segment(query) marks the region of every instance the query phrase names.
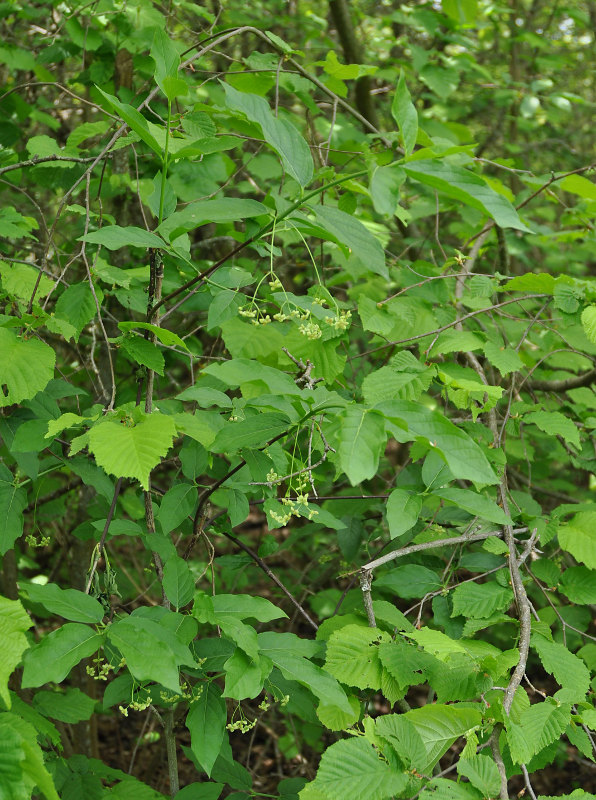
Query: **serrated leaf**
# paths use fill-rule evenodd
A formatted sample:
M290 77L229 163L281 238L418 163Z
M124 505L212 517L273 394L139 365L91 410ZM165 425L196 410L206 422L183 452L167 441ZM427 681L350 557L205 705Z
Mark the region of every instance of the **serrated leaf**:
M371 478L376 474L381 453L386 441L384 421L381 415L362 406L354 404L347 407L339 416L338 453L341 467L353 486Z
M592 343L596 343L596 305L592 305L586 307L582 313L581 320L583 327L587 337Z
M558 739L570 723L570 706L560 706L547 700L546 701L534 704L520 715L520 725L511 722L507 723L507 738L513 763L527 763L535 755L539 753L550 744Z
M95 653L103 643L104 635L98 633L90 627L76 623L69 623L46 635L25 653L23 661L24 668L22 682L23 688L37 687L49 682L59 683L70 673L71 669L83 659Z
M381 759L371 744L362 738L353 738L337 742L327 749L322 756L314 785L318 789L331 800L344 800L348 797L358 800L385 800L402 791L408 783L408 776L393 769Z
M390 366L385 366L366 375L362 384L362 390L364 401L372 405L388 400L396 398L413 401L417 400L423 392L427 390L435 373L434 369L430 368L422 372L398 372Z
M410 94L407 87L403 70L400 70L400 75L398 83L391 107L391 113L398 126L404 145L405 154L408 155L412 152L416 143L418 128L418 117L416 108L412 102Z
M573 445L579 449L580 445L579 431L571 419L558 412L535 411L524 415L522 420L526 423L531 423L535 425L544 432L550 435L559 435L567 442Z
M551 274L545 273L527 273L524 275L516 276L505 284L504 289L508 291L522 291L535 293L553 294L555 285L555 279Z
M583 660L568 650L566 646L560 643L552 642L541 636L533 635L531 642L532 646L536 651L546 672L553 675L555 679L562 687L574 690L577 694L577 701L583 700L590 687L590 674Z
M450 163L445 160L428 159L408 162L403 168L410 177L436 189L441 193L458 200L472 207L485 212L488 216L492 217L499 226L505 228L512 228L531 233L531 229L522 222L513 206L505 197L494 190L478 175L464 168Z
M568 525L561 525L558 530L558 539L561 547L571 553L577 561L583 562L589 569L596 569L596 511L586 511L576 515Z
M508 587L504 587L493 581L481 584L472 581L462 584L454 589L452 597L453 603L452 617L460 615L473 618L488 618L497 611L503 611L507 609L513 600L513 593Z
M66 321L73 326L75 333L73 338L77 341L81 332L89 322L93 319L97 312L96 304L88 282L74 283L64 290L58 299L55 308L56 317ZM103 294L100 289L96 288L96 295L100 303L103 298Z
M88 719L92 716L97 702L77 688L68 687L65 692L53 691L45 691L37 692L33 698L33 705L36 710L45 716L72 724Z
M379 658L378 645L383 642L390 642L389 635L375 628L366 628L356 625L347 625L332 633L328 641L326 654L325 669L332 675L345 684L363 689L368 688L378 690L381 686L381 678L382 668Z
M558 591L563 593L572 603L576 603L582 605L596 604L596 571L582 566L567 568L561 576Z
M489 362L498 369L502 376L506 375L519 370L523 368L523 363L517 351L512 348L506 347L500 347L499 345L489 341L484 344L484 353Z
M396 538L411 529L417 522L422 506L422 499L420 496L402 489L394 489L387 500L386 513L391 538Z
M32 398L39 392L43 390L54 375L54 368L56 361L56 355L53 349L43 342L35 338L27 339L20 337L14 332L6 328L0 328L0 363L2 363L2 371L0 375L0 408L12 405Z
M32 725L13 713L5 712L0 717L0 791L7 800L28 800L35 786L47 800L60 800L55 788L52 778L45 765L42 751L37 741L37 732Z
M331 206L318 205L312 208L317 224L330 233L335 240L360 260L364 267L372 272L387 278L388 274L385 262L385 255L380 242L364 225L360 220L349 214Z
M19 600L11 600L0 596L0 640L3 644L0 653L0 695L7 709L11 709L11 701L8 686L9 677L20 662L23 653L28 647L28 641L24 634L33 624Z
M89 449L94 454L97 464L110 474L120 477L136 478L147 491L149 476L151 471L167 453L172 444L176 430L173 418L157 413L145 416L142 421L131 427L110 421L101 422L89 431Z
M32 583L25 586L24 589L30 601L40 604L49 611L73 622L100 623L106 613L103 607L96 598L90 596L81 591L74 589L63 589L53 583L43 585Z
M468 758L460 758L457 765L457 769L459 774L467 778L474 786L482 792L484 797L496 797L499 793L501 784L499 772L497 766L493 760L487 756L479 754L475 754Z

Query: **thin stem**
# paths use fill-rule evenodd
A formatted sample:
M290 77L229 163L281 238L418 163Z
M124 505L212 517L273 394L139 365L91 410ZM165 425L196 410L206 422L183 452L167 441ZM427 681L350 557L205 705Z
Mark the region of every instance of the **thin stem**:
M168 97L168 110L165 141L164 152L162 163L161 185L160 196L158 221L158 225L161 225L163 218L163 214L167 177L169 154L170 125L171 123L171 101Z

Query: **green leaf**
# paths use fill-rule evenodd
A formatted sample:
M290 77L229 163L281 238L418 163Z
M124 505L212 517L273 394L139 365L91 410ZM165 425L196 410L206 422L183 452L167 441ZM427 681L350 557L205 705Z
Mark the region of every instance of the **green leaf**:
M312 179L314 168L310 149L306 142L289 120L274 116L267 101L258 95L240 92L233 88L230 84L223 83L228 107L242 113L250 120L260 125L265 139L281 158L285 171L299 183L301 187L306 187Z
M22 688L37 687L49 682L59 683L70 673L71 669L83 659L95 653L103 643L105 634L100 634L88 626L76 623L67 623L60 628L45 635L40 642L32 646L25 654L23 661L24 666L22 682Z
M498 479L480 447L465 433L448 420L438 411L432 411L420 405L405 401L392 401L380 404L377 409L390 419L396 418L400 422L405 422L411 435L422 438L441 452L454 477L481 483L492 484L497 483Z
M178 666L181 664L194 665L194 660L187 647L175 638L165 627L154 621L136 615L123 618L112 624L108 629L108 637L111 642L121 652L132 675L138 681L154 681L169 689L177 694L181 693Z
M386 513L391 538L396 538L411 529L417 522L422 506L422 497L402 489L394 489L387 500Z
M78 241L100 244L113 251L125 247L137 247L145 249L150 248L165 248L165 243L159 236L144 229L132 226L124 227L116 225L111 225L79 237Z
M418 117L416 109L411 99L411 96L407 87L403 70L400 70L400 76L394 97L392 102L391 111L393 118L398 125L404 146L406 156L412 152L416 143L418 128Z
M412 723L422 740L427 752L427 761L420 771L424 773L428 773L452 744L459 738L463 736L471 729L481 724L482 716L481 712L470 708L461 708L454 705L430 704L407 712L404 716Z
M172 486L165 494L162 499L157 517L162 527L164 534L170 533L174 529L178 528L185 519L193 514L197 503L197 490L195 485L184 483Z
M154 75L156 82L169 100L173 100L177 97L187 94L188 88L184 80L178 77L178 68L181 60L178 53L166 31L158 27L155 32L150 54L156 65Z
M251 199L225 198L197 201L189 204L182 210L171 214L158 228L159 233L168 241L172 241L181 235L208 223L231 222L266 215L271 215L271 209L259 202Z
M435 572L421 565L409 564L394 568L389 572L383 575L374 582L376 586L384 587L391 590L401 597L408 599L421 597L430 592L442 589L442 584Z
M580 445L579 431L571 419L559 412L536 411L524 415L522 420L526 423L532 423L547 434L555 436L559 435L568 443L573 445L579 449Z
M167 453L172 444L175 433L175 425L172 418L158 413L152 413L132 427L110 421L102 422L89 430L89 449L94 454L96 462L108 473L120 477L126 477L138 479L144 489L148 489L149 473Z
M485 342L484 349L484 353L489 362L498 369L502 376L506 376L508 374L522 369L524 365L517 351L512 348L501 346L493 342Z
M500 525L512 524L512 520L505 513L493 500L481 494L465 489L451 488L433 490L432 494L456 505L469 513L482 519Z
M385 800L404 790L410 778L403 773L398 772L381 759L371 744L363 738L353 738L337 742L329 747L322 756L316 778L313 785L329 800L344 800L348 796L353 800Z
M520 291L536 293L553 294L555 286L555 279L551 274L545 273L525 273L527 274L517 276L510 280L505 284L504 289L508 291Z
M2 363L2 371L0 375L0 408L20 403L21 401L30 399L45 388L49 381L53 379L56 360L56 355L53 349L43 342L35 338L27 339L20 337L14 332L6 328L0 328L0 363Z
M14 714L7 712L0 715L0 794L8 800L28 800L35 786L47 800L60 800L55 788L52 778L45 765L42 751L37 741L37 733L32 725Z
M118 342L121 348L130 358L133 362L145 366L150 369L163 376L165 365L164 357L160 350L152 343L140 336L122 337Z
M490 757L479 754L475 754L468 758L460 758L457 764L457 769L459 774L465 776L478 789L483 793L483 797L497 797L500 791L500 775L496 764Z
M366 375L362 383L362 391L365 402L374 405L391 399L401 399L413 401L418 400L422 393L428 389L435 373L434 368L414 372L404 371L397 372L392 366L384 366L379 369L373 371Z
M37 711L45 716L72 724L91 718L97 702L77 688L68 687L65 692L53 691L45 691L37 692L33 698L33 706Z
M4 464L0 463L0 555L3 555L13 547L15 541L23 534L23 511L27 505L27 494L24 488L18 486L12 473Z
M174 607L178 609L183 607L190 603L193 597L195 588L193 577L187 562L177 555L173 555L165 563L163 569L163 579L162 584L165 595Z
M55 313L57 317L68 322L75 329L74 340L78 341L80 334L85 327L95 316L97 312L96 304L88 282L71 284L58 298L55 308ZM95 291L100 304L104 294L96 286Z
M374 207L376 212L390 217L396 215L404 222L407 218L407 210L399 206L400 189L406 179L406 175L401 166L390 164L390 165L375 167L370 183L370 190Z
M29 645L24 634L33 624L19 600L11 600L0 596L0 639L2 646L0 653L0 695L6 707L10 710L11 704L10 694L8 690L8 679L21 660L22 655Z
M150 130L147 120L133 107L127 104L120 102L116 97L105 92L98 87L95 87L107 103L110 108L116 111L127 125L160 157L162 156L162 147Z
M324 704L336 706L347 714L352 714L352 709L345 692L336 679L327 672L311 662L307 658L292 651L292 646L287 643L296 641L303 646L309 647L312 643L292 638L290 634L263 633L257 635L261 654L270 658L274 665L279 668L286 679L293 680L306 687ZM303 652L309 653L309 648Z
M224 665L225 679L224 696L240 700L257 697L261 693L265 681L271 672L273 665L269 658L262 655L253 660L242 648L238 647Z
M494 190L479 176L469 170L451 164L444 160L430 159L410 162L402 166L408 176L426 185L433 187L441 193L460 201L472 207L485 212L488 216L492 217L499 226L505 228L512 228L531 233L531 229L522 222L513 206L505 197Z
M596 511L585 511L576 515L569 524L560 526L558 532L558 538L560 546L572 554L576 560L582 562L590 569L596 569Z
M581 320L586 336L592 343L596 343L596 305L586 306L581 315Z
M381 243L365 226L359 219L337 208L330 206L317 205L312 208L317 224L325 230L329 232L335 241L359 259L363 266L370 271L388 279L388 273L385 261L385 255Z
M63 589L53 583L43 585L31 583L23 587L30 602L38 603L52 613L74 622L89 623L100 623L105 614L105 610L98 600L76 589Z
M531 645L536 651L546 672L553 675L555 679L562 687L570 689L577 693L577 701L583 700L590 687L590 674L583 660L568 650L566 646L560 643L549 641L540 635L532 635Z
M227 719L226 706L219 688L215 683L208 682L205 684L201 684L202 690L201 694L191 702L190 709L186 718L186 725L191 735L191 751L209 777L222 746Z
M377 471L380 456L386 441L384 421L381 415L360 405L352 404L345 409L339 416L338 451L340 465L353 486L374 477Z
M149 330L162 344L168 347L179 347L185 350L189 350L183 339L174 332L150 323L139 322L135 321L118 322L119 329L125 332L135 329Z
M262 622L268 622L273 620L288 617L283 611L265 598L244 594L216 594L212 599L213 607L218 623L230 616L240 620L252 618Z
M567 568L562 574L558 591L562 592L573 603L584 605L596 604L596 571L587 568L582 566Z
M531 758L560 737L570 723L570 706L560 706L548 699L543 702L537 703L531 706L520 715L520 725L508 721L507 728L507 738L513 763L527 763Z
M233 453L245 447L256 447L261 446L283 433L290 430L292 426L288 418L280 413L270 412L264 412L240 421L227 423L217 434L209 447L210 451L217 452Z
M375 628L367 628L352 624L343 627L333 632L328 641L326 654L325 669L343 683L363 689L369 688L376 690L381 689L381 678L382 668L379 658L379 643L391 641L389 635Z
M452 617L460 615L473 618L487 618L497 611L505 611L513 601L513 594L510 588L504 587L493 581L480 584L473 581L462 584L454 589L452 597L453 603Z

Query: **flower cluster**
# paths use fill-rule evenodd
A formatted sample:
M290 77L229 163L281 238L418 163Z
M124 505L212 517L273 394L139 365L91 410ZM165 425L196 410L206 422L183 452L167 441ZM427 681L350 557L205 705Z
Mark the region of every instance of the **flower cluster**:
M344 332L350 327L351 315L350 311L341 311L334 317L331 316L325 317L325 322L339 332Z
M248 732L254 728L257 723L257 719L250 721L246 718L237 720L226 725L227 730L231 732L239 731L243 734Z
M313 322L307 322L300 325L299 330L301 334L305 336L310 340L314 340L319 339L322 335L322 331L320 327L317 323Z

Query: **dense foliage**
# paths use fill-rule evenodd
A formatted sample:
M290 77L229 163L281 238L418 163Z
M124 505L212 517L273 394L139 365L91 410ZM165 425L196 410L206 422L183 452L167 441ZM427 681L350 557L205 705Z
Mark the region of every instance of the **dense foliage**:
M480 800L514 795L584 797L596 750L596 633L591 621L596 595L596 393L595 184L593 180L593 51L596 8L592 2L445 0L441 3L356 0L198 3L101 0L78 4L1 2L0 91L0 555L0 798L125 800L275 797L285 800Z

